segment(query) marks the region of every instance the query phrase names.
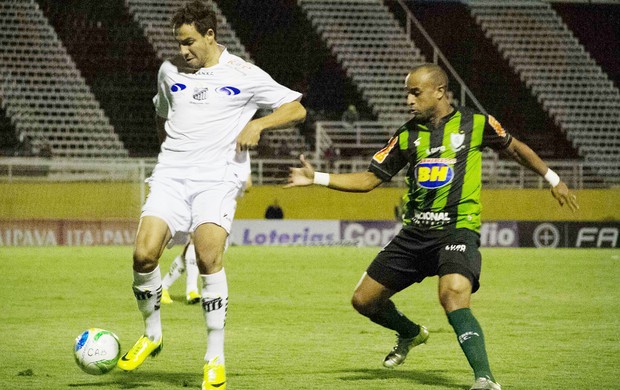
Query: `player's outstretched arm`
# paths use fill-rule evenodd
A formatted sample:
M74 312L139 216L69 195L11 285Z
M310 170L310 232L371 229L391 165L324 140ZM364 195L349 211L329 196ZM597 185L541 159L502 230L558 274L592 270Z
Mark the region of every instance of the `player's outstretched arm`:
M528 168L546 179L551 185L551 193L561 206L568 205L572 212L576 212L579 208L576 198L576 195L571 192L566 184L559 177L556 173L552 171L536 153L524 143L513 137L511 144L506 148L505 153L512 157L516 161L523 166Z
M320 172L316 172L311 164L307 161L303 155L300 155L301 168L290 168L288 183L284 188L288 188L300 186L308 186L314 184L322 185L332 189L347 192L368 192L380 185L383 181L371 172L361 172L342 174L331 174Z

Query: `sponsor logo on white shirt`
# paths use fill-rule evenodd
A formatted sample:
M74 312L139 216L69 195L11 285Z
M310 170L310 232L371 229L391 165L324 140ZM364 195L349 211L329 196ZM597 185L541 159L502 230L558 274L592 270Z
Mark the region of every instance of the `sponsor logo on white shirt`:
M185 89L186 89L186 85L181 83L176 83L172 85L170 89L172 93L182 91Z
M215 89L216 93L229 96L233 95L237 95L241 92L238 88L231 86L225 86Z

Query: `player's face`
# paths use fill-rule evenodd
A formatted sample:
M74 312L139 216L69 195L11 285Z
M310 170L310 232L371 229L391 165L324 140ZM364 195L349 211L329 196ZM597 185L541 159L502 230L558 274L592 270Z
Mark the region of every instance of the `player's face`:
M181 54L191 69L200 69L209 63L212 43L214 42L214 34L212 30L208 30L204 36L199 33L195 28L194 24L183 24L175 29L175 38L179 45L180 54Z
M438 103L437 94L438 88L428 75L426 72L418 71L409 74L406 79L407 100L407 104L409 108L409 112L417 119L421 121L429 121L434 117Z

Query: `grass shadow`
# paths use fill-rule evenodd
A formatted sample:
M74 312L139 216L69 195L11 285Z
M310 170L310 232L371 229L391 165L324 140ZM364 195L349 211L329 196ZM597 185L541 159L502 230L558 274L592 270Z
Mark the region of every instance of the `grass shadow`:
M200 373L192 372L179 372L175 373L155 371L141 372L124 372L116 371L109 374L104 377L105 381L95 382L72 383L67 386L74 388L129 389L154 388L154 382L167 388L197 388L201 387L202 377Z
M443 374L444 370L399 370L377 369L353 369L344 371L345 375L340 376L339 380L350 381L383 380L394 379L406 380L421 385L429 385L442 386L448 389L469 389L470 385L454 381Z

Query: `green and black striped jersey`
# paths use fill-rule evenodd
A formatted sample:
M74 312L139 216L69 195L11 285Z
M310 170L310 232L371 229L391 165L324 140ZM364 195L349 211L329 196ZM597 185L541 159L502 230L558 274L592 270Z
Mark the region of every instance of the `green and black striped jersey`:
M406 180L408 190L403 197L404 204L403 223L423 229L437 229L466 228L479 233L481 208L480 199L482 180L482 151L486 146L496 150L505 149L511 143L511 137L494 117L474 111L466 107L455 107L454 111L442 119L439 126L435 127L429 123L421 123L413 119L401 126L385 146L373 156L369 170L383 180L388 181L409 163Z

